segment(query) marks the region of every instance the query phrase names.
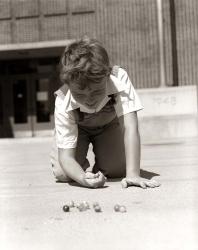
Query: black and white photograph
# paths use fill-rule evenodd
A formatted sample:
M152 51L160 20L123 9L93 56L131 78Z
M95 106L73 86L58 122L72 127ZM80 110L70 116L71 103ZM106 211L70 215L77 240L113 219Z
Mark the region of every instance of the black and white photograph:
M198 0L0 0L0 250L7 250L198 250L198 76Z

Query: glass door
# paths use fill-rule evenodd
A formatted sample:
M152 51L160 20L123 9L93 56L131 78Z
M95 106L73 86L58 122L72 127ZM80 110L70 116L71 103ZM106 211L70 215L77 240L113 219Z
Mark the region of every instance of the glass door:
M0 85L0 126L1 131L0 133L0 137L26 137L43 136L47 136L52 135L53 131L53 122L54 98L53 94L54 90L53 79L46 74L26 74L22 75L13 75L6 78L6 82ZM2 90L2 86L4 87L4 91ZM3 105L1 105L2 101Z
M31 137L32 135L32 118L31 113L32 115L31 103L32 99L30 89L31 80L29 75L15 75L10 77L9 78L9 91L7 91L7 97L10 101L9 108L11 112L10 113L10 117L9 117L14 137Z
M59 86L58 73L57 68L58 60L55 58L42 58L38 59L32 59L16 60L0 63L0 133L0 137L29 137L51 135L53 132L54 97L54 92Z
M54 106L53 85L54 87L53 79L52 77L45 73L43 74L37 74L33 76L32 77L32 83L31 85L33 96L32 95L33 100L33 104L34 114L32 117L32 122L33 136L46 135L52 135L53 131L53 112Z

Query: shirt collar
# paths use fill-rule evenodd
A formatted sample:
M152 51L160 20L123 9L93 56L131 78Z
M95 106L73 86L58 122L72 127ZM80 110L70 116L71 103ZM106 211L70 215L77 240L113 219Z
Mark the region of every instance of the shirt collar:
M110 80L108 85L107 86L107 95L115 94L120 92L124 91L125 87L126 88L122 81L118 78L111 74L110 76Z
M84 106L76 101L73 97L69 89L68 90L66 94L64 99L64 103L65 111L67 112L76 109L80 108L81 113L82 112L89 113L94 113L100 111L106 104L110 99L109 95L115 94L120 92L124 91L125 87L125 86L122 81L121 82L118 78L111 74L110 77L110 79L107 85L107 93L104 99L103 100L96 109L89 109Z

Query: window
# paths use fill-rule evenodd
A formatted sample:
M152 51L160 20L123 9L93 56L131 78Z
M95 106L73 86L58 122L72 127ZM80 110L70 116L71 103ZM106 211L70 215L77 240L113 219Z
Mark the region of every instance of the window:
M49 85L49 79L47 78L40 78L36 83L36 108L37 122L49 122L50 120L50 106L48 93Z

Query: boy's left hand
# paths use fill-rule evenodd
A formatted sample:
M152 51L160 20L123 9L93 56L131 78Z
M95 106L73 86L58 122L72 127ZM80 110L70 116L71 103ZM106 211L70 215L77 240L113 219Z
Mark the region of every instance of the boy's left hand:
M123 188L127 188L129 186L138 186L144 189L148 188L152 188L159 187L161 184L154 180L150 180L137 176L138 177L128 178L127 177L122 179L121 184Z

